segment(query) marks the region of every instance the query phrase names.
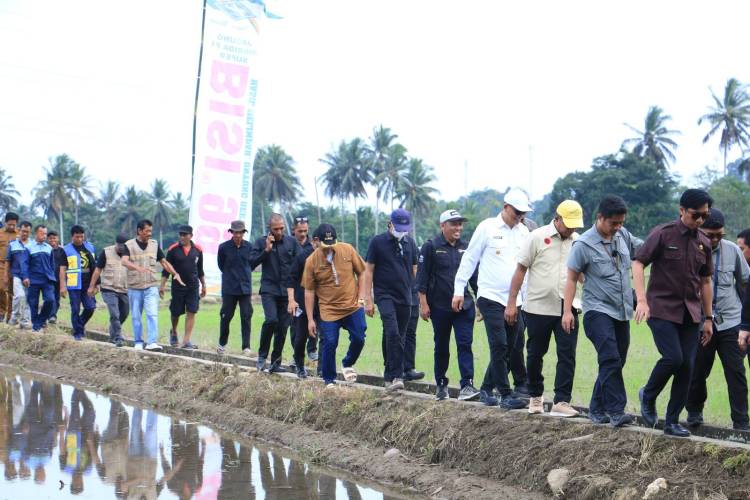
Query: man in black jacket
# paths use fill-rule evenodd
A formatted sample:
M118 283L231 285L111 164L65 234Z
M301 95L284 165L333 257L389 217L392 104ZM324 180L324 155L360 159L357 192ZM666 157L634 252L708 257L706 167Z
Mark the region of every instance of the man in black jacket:
M230 230L232 238L219 245L217 257L219 269L222 273L222 300L219 344L216 351L223 355L228 340L229 326L238 304L240 308L242 345L243 354L250 355L250 324L253 311L251 304L251 274L253 266L251 264L251 244L244 239L246 231L244 222L240 220L232 221Z
M319 245L319 238L315 234L311 244L302 246L291 267L287 285L288 303L288 312L292 317L292 339L294 350L294 364L298 377L302 379L307 378L304 361L306 343L309 349L309 339L315 340L308 336L308 314L314 315L317 323L317 311L306 311L305 302L305 291L301 284L306 260Z
M269 368L270 373L282 372L281 358L291 317L288 311L288 297L286 288L292 264L300 248L296 240L284 234L286 229L284 219L280 214L273 213L270 217L268 223L269 235L257 239L252 249L251 263L252 269L262 264L262 268L260 292L265 319L262 326L260 344L257 362L258 371L264 370L273 337L273 349L271 353L271 364Z

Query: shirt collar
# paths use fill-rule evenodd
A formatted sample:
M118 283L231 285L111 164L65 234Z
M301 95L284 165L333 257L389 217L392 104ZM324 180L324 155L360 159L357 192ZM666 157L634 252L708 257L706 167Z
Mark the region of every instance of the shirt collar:
M677 222L677 226L679 230L682 235L689 234L693 234L696 232L689 228L682 222L681 218L678 217Z

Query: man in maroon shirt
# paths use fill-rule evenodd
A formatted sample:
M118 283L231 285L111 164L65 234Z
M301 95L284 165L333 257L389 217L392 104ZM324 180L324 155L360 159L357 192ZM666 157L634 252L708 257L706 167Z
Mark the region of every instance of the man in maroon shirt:
M687 189L680 198L680 216L677 220L655 227L636 254L632 269L637 299L636 322L647 320L657 348L662 356L655 366L646 385L639 392L642 416L649 427L654 427L658 419L655 402L669 380L673 379L664 428L664 434L687 438L691 433L678 423L679 416L686 404L691 376L699 340L705 346L713 334L712 311L712 282L713 266L710 240L698 229L708 217L713 200L705 190ZM645 288L644 268L653 263L647 294Z

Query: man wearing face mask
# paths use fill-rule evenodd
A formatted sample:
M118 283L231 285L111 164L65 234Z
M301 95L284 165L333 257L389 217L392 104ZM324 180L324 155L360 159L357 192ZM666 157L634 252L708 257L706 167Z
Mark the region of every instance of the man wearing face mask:
M528 228L521 223L522 216L533 209L525 192L514 188L506 193L502 210L498 216L484 220L476 229L465 252L455 278L452 307L455 312L460 312L464 307L466 285L478 267L478 294L477 305L484 318L490 352L490 359L480 391L480 399L486 406L500 406L505 409L518 409L526 407L525 401L513 397L508 378L510 351L515 342L517 326L508 324L504 317L510 291L511 279L516 269L518 253L529 235ZM492 394L495 389L500 393L500 401Z
M367 266L367 290L371 282L374 290L374 298L381 317L386 345L386 352L384 382L388 391L403 390L405 377L412 379L416 378L413 368L411 372L405 374L406 358L405 352L406 342L406 334L413 304L413 291L418 260L418 250L414 241L408 234L412 226L411 214L407 210L400 208L391 213L387 232L375 236L370 242L366 258ZM368 303L367 310L369 315L374 314L374 308Z
M101 278L100 288L103 300L107 306L109 314L109 331L110 337L109 341L119 347L123 346L122 326L129 314L129 304L127 278L127 269L123 266L121 258L125 251L125 244L129 238L127 234L121 233L116 237L115 244L104 248L99 254L96 261L96 266L87 291L90 297L94 297L97 292L97 284Z
M658 418L655 405L657 398L672 378L670 397L665 417L664 434L687 438L691 433L679 423L679 416L686 403L695 357L699 344L707 346L713 335L713 291L712 276L714 272L710 240L698 229L709 216L713 200L704 189L687 189L680 198L680 215L677 220L660 225L653 229L637 253L633 266L633 277L637 297L636 322L646 320L652 332L655 344L662 357L656 364L647 383L639 392L642 416L649 427L655 427ZM653 264L646 293L644 268Z

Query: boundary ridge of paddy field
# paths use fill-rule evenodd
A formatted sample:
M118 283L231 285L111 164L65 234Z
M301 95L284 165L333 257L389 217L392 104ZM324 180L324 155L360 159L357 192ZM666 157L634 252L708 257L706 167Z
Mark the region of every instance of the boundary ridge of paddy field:
M222 431L286 447L313 463L343 470L372 481L395 485L411 493L439 498L507 498L517 500L551 497L548 475L553 469L566 469L568 478L556 496L570 498L642 498L648 485L658 478L665 478L668 487L653 498L750 498L750 445L703 438L676 439L663 436L660 432L640 428L618 429L593 425L584 419L568 420L528 415L525 411L507 411L451 401L437 402L424 395L412 393L389 395L380 388L358 384L326 390L320 380L299 381L293 376L271 376L236 365L111 346L100 342L77 342L62 334L34 334L9 328L0 326L0 363L53 376L59 380L85 385L97 391L130 399L158 410L215 427Z

